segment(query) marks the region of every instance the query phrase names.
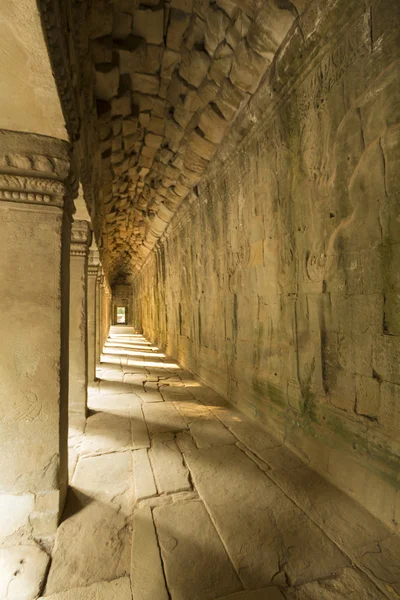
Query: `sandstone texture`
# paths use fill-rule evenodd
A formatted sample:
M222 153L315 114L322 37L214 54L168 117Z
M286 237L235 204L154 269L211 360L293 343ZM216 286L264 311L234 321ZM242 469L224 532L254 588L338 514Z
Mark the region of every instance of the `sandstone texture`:
M353 500L304 464L293 461L293 455L279 439L271 436L262 426L228 405L212 390L181 368L180 374L159 381L169 381L170 398L160 403L147 403L131 392L129 384L116 383L119 394L102 394L98 391L89 395L89 410L95 412L89 417L85 432L71 437L77 460L61 524L58 529L47 579L46 574L50 557L36 546L22 546L0 549L5 574L0 585L25 586L30 600L36 597L30 589L52 600L112 600L156 600L323 600L389 598L400 591L398 563L399 537ZM120 350L120 359L135 346L142 345L150 355L154 346L127 326L112 328L107 348ZM143 447L126 446L128 429L134 441L137 422L147 430ZM102 362L98 373L115 373L121 366ZM152 429L166 406L168 410L162 431ZM277 461L260 457L273 450L282 452ZM102 425L101 429L92 428L97 419ZM159 363L170 358L157 357ZM109 380L100 380L100 388ZM110 427L102 427L111 418Z
M400 47L399 35L400 13L389 1L373 1L361 8L357 2L311 3L294 23L283 42L274 37L276 8L266 2L234 52L230 81L233 86L223 83L218 89L224 100L215 100L201 114L204 138L216 144L221 113L241 102L237 89L253 95L224 137L195 190L181 206L133 283L135 325L237 408L266 426L277 444L254 440L250 449L273 469L289 463L281 442L294 451L291 468L305 461L398 532L399 526L400 377L397 366L399 351L398 206L399 184L398 103ZM271 67L254 94L247 78L257 71L259 56L266 60L280 43ZM239 4L246 17L234 17L243 32L254 15L245 2ZM250 436L237 423L228 428L243 441ZM236 36L235 27L228 26L230 44ZM190 167L200 175L198 161ZM237 52L248 58L239 61Z

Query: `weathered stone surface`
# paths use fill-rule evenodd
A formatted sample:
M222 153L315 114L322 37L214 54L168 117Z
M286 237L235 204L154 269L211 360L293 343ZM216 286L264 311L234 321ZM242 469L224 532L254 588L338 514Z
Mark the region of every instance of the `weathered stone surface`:
M215 143L219 143L222 139L230 124L225 120L217 107L213 107L210 105L205 109L200 118L199 123L199 128L204 134L206 138Z
M113 581L104 581L83 587L79 587L45 597L47 600L131 600L132 596L131 592L130 581L128 577L122 577Z
M132 90L138 92L145 94L156 95L159 89L159 81L158 77L154 75L150 75L139 73L134 73L132 76Z
M316 578L329 571L347 565L348 561L337 548L259 469L250 459L235 446L229 445L205 450L198 450L186 454L186 460L201 498L203 499L223 540L232 561L246 588L255 588L270 585L289 577L292 585ZM230 488L229 497L223 496L218 492ZM232 523L241 523L240 529L234 527ZM254 503L253 498L258 497L258 503Z
M162 403L144 404L142 408L150 434L154 434L168 432L174 432L186 429L187 425L177 410L171 403L164 402Z
M138 404L132 407L131 414L132 447L135 449L146 448L150 447L150 443L148 433L141 406Z
M207 73L211 63L209 56L205 52L197 50L188 50L183 52L179 72L180 76L192 86L199 87Z
M149 461L148 454L146 449L140 449L133 452L133 463L134 485L135 497L137 501L156 495L157 491L155 486L152 469Z
M386 595L381 594L377 588L361 573L355 569L349 568L345 568L329 578L319 581L308 583L285 591L285 597L289 600L318 600L322 598L329 600L340 600L345 597L362 598L368 600L384 600Z
M115 451L120 451L131 447L132 442L131 433L131 428L129 416L129 410L127 410L125 415L112 414L105 412L100 412L88 417L85 432L85 436L81 450L83 454L91 454Z
M46 587L46 596L75 587L88 585L104 580L110 581L126 575L129 571L130 545L130 517L132 510L133 481L131 452L119 452L93 457L80 458L72 482L72 486L69 492L65 512L65 519L58 529L51 567ZM90 560L82 560L82 557L90 557Z
M188 26L190 20L190 16L184 11L175 8L171 8L170 15L169 24L167 32L166 44L167 48L172 50L179 51L183 36Z
M95 93L97 98L101 100L110 100L118 93L119 79L119 71L117 67L108 64L96 65L95 78Z
M43 550L35 545L6 546L0 547L0 594L2 599L7 600L31 600L38 597L44 583L50 558Z
M227 555L224 547L216 532L202 503L198 501L192 501L154 508L153 513L161 550L168 587L173 598L177 600L186 600L190 597L194 600L213 600L217 595L226 594L240 589L240 583ZM187 535L189 529L192 535Z
M150 44L161 44L163 41L163 30L164 12L162 9L158 10L142 9L133 10L133 27L132 31L134 35L144 39Z
M190 432L199 448L204 448L228 444L233 444L236 442L236 438L219 422L214 418L208 419L200 419L190 424Z
M239 592L226 596L216 599L219 600L283 600L284 597L279 589L275 587L269 587L258 590Z
M132 550L131 571L132 589L135 600L166 600L170 597L167 591L164 578L157 538L154 526L151 509L147 507L135 509L133 517L133 529Z
M168 493L189 490L191 487L188 476L188 471L184 464L183 459L178 447L173 439L164 439L163 436L155 436L152 441L152 446L149 453L154 472L158 490L159 493Z

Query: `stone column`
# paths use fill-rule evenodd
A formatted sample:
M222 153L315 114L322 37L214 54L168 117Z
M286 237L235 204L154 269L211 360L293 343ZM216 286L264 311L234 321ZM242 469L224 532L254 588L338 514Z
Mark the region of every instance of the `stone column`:
M96 363L100 363L100 357L102 349L102 342L101 344L102 336L101 325L102 303L102 289L101 285L102 281L102 269L100 264L99 266L96 279L96 325L95 329L96 341L95 339L96 347Z
M38 135L0 131L0 332L0 537L11 544L23 536L46 540L55 533L65 497L67 485L68 381L69 281L69 256L72 203L69 172L68 143L52 138Z
M70 265L70 304L69 355L69 425L80 432L84 430L87 413L88 358L87 345L87 302L88 256L91 239L91 231L88 221L74 221L71 234Z
M89 385L96 381L96 358L97 354L96 345L96 290L99 265L99 254L98 250L90 249L89 255L88 272L88 305L87 310L88 354L88 381Z

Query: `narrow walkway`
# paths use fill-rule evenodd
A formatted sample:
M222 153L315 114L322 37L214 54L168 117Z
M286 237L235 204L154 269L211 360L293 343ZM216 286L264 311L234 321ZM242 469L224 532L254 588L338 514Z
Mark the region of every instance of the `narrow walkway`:
M273 438L262 428L225 404L217 394L199 382L130 328L114 327L111 331L102 356L98 385L90 389L90 412L84 436L71 436L71 487L63 520L58 532L44 597L59 600L311 600L375 600L400 597L400 539L358 505L308 468L277 439Z

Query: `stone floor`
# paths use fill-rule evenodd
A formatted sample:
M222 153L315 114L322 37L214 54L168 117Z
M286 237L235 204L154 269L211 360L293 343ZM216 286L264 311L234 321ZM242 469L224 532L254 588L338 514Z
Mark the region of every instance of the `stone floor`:
M221 398L129 328L112 328L102 356L98 384L90 389L90 412L84 436L70 434L70 488L63 520L59 528L43 598L54 600L218 600L375 600L400 597L400 540L367 512L312 471L274 437L233 408L225 405Z

